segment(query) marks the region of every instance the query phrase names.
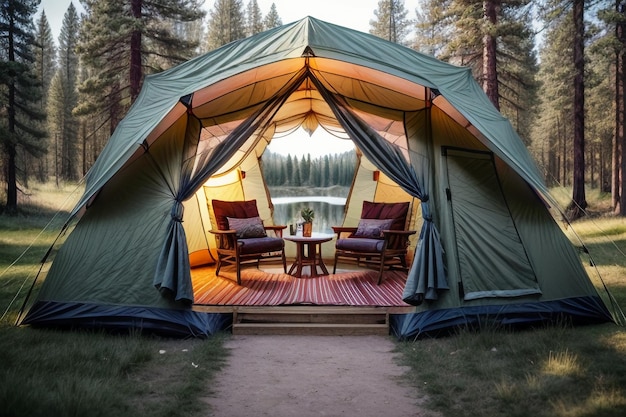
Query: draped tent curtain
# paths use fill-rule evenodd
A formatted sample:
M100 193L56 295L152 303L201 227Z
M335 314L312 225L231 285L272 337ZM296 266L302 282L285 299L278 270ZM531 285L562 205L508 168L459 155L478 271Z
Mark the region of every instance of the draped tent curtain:
M165 241L160 253L153 281L154 286L165 296L186 304L193 303L193 293L186 235L182 225L183 213L183 202L192 196L200 186L238 151L255 132L266 129L276 112L288 98L299 86L306 77L306 71L301 71L269 100L252 116L243 121L218 145L212 151L202 155L197 155L202 127L202 121L194 116L191 107L186 114L187 122L185 134L179 184L177 190L171 190L173 201L170 220Z
M405 159L400 148L390 143L351 111L343 99L329 92L315 77L311 77L313 82L334 113L339 122L367 158L409 194L420 199L424 222L421 231L413 263L409 272L402 299L409 304L419 305L425 300L437 300L439 291L448 289L443 256L443 251L438 230L433 221L429 201L429 176L430 170L426 157L421 161L425 163L420 165L418 171Z

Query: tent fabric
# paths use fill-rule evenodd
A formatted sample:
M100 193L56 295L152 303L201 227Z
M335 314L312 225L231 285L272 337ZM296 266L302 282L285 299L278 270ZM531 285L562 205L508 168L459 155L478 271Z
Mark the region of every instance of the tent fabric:
M53 316L89 323L90 307L100 311L93 323L117 325L123 321L121 313L128 312L128 326L138 326L144 311L192 311L194 299L190 255L205 252L199 262L211 262L212 199L257 199L262 220L271 225L273 207L264 183L260 157L273 137L286 135L301 127L309 132L321 128L355 142L360 161L343 223L357 222L363 199L385 198L383 180L404 191L392 197L411 203L411 221L420 231L403 298L413 306L416 317L443 322L428 324L429 328L456 322L445 315L461 316L469 310L489 314L497 308L505 315L534 321L543 304L557 314L593 316L605 321L609 315L603 303L592 301L599 297L571 243L551 216L548 206L554 203L527 149L508 121L491 104L467 68L454 66L382 39L309 17L229 44L159 74L146 77L141 92L87 175L85 193L72 211L74 227L57 253L25 322L53 322ZM472 175L449 182L449 165L442 153L446 148L485 153L491 161L489 166L467 167ZM171 322L194 321L196 317L172 312ZM490 224L485 212L493 208L498 214L498 225ZM376 183L371 182L373 167L382 174ZM55 306L44 315L38 314L45 305ZM523 265L521 274L509 264ZM499 235L500 228L507 231L507 237Z
M536 277L500 189L492 154L483 152L471 152L452 149L445 149L445 156L458 257L464 299L468 300L484 297L511 297L536 294L541 294Z
M36 303L23 323L49 327L78 329L83 328L105 328L111 331L126 332L132 328L140 328L145 332L170 337L198 337L203 338L213 335L232 324L232 315L198 312L189 310L151 308L128 306L122 306L81 303L63 303L46 301Z
M564 322L576 325L598 324L612 321L610 314L604 309L602 300L596 296L590 296L556 300L540 303L524 303L500 305L489 305L459 308L429 310L421 313L395 314L390 315L390 326L394 335L401 340L412 340L424 337L435 337L443 334L447 335L461 329L482 328L488 327L494 329L539 326L546 323L553 323ZM597 313L604 310L604 314Z

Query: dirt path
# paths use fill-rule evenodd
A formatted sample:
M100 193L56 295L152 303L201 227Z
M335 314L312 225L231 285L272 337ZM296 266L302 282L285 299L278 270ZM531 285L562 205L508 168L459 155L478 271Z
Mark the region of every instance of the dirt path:
M418 404L419 394L415 389L402 382L400 377L409 369L397 365L394 359L394 344L389 338L377 336L233 336L226 346L232 351L229 361L217 378L216 394L206 400L212 407L214 417L246 417L250 416L295 417L324 416L397 417L425 416Z

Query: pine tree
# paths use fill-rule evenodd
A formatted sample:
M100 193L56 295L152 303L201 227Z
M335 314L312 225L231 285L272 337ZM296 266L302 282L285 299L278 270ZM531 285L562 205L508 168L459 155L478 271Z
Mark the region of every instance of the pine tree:
M57 187L59 186L61 177L61 169L63 133L63 128L66 124L64 118L66 114L63 107L65 89L63 83L63 77L60 71L57 71L51 82L48 92L47 107L47 113L48 129L50 137L48 152L50 156L50 168L54 174Z
M209 12L208 33L208 50L213 50L233 41L245 38L246 34L246 23L243 8L242 0L217 0L213 9Z
M615 90L614 94L615 110L615 126L612 150L612 179L611 184L612 200L615 212L623 216L626 215L626 181L624 181L626 169L626 8L621 1L616 0L613 19L605 15L605 20L611 20L615 22L615 52L614 56L615 62Z
M285 179L285 183L290 184L292 180L294 171L293 162L291 155L292 154L288 154L287 159L285 165L285 174L286 178Z
M176 37L170 21L188 22L200 19L205 15L196 0L80 0L87 14L81 27L79 51L82 61L87 68L85 72L87 76L80 88L80 102L76 110L79 115L102 116L101 124L108 122L110 135L139 93L144 76L170 67L188 59L194 55L197 46L194 42Z
M497 41L498 35L497 31L498 19L498 5L496 0L484 0L483 5L485 26L483 30L482 42L483 80L483 88L487 96L498 111L500 108L499 100L500 98L498 86L497 61L496 57L497 51Z
M525 7L520 8L511 6L502 10L500 30L498 31L497 66L497 73L499 98L498 102L500 111L508 118L527 146L531 141L531 130L537 117L537 103L539 91L537 76L539 69L535 49L534 31L532 29L532 18Z
M421 49L434 53L437 58L459 65L470 67L476 80L481 83L496 108L509 118L526 143L530 143L530 130L534 122L538 87L536 80L538 68L534 51L534 35L530 4L530 0L446 0L442 2L431 0L422 4L422 9L418 16L418 32L416 40Z
M303 154L299 165L300 169L300 176L302 180L303 185L309 185L310 173L310 166L311 162L310 155L308 153L306 159L304 155Z
M593 187L599 188L604 192L610 192L612 143L614 131L615 109L607 104L607 98L615 96L615 80L605 75L614 73L614 51L609 44L600 40L591 45L588 56L589 65L586 70L585 90L586 94L587 120L585 124L585 135L587 139L589 183Z
M327 187L331 184L330 159L328 155L324 155L323 159L322 160L322 166L321 179L320 186Z
M22 151L39 158L45 151L44 138L46 134L41 128L41 123L45 118L45 114L40 111L39 104L42 96L41 81L37 79L33 47L35 40L32 17L37 10L39 0L6 0L0 3L0 57L0 90L1 94L0 103L3 107L0 125L0 143L4 167L6 188L6 211L11 214L17 213L18 204L17 197L18 192L19 170L18 151Z
M295 154L292 161L293 163L293 176L291 179L291 185L296 187L300 187L303 185L302 182L301 171L299 161L296 155Z
M415 36L413 49L425 53L435 56L441 56L446 47L450 41L450 31L446 29L452 25L449 21L449 15L447 12L451 0L426 0L421 3L423 7L416 9Z
M626 7L621 0L605 0L600 5L599 17L604 24L604 29L595 43L592 47L595 59L590 61L595 67L594 62L603 62L610 58L611 62L601 79L608 83L613 77L613 84L603 95L597 96L594 92L587 95L593 100L590 107L594 107L594 98L601 97L605 100L609 91L613 99L614 106L612 118L612 137L610 162L611 178L602 180L603 189L610 189L612 197L613 212L622 216L626 216L626 183L623 179L626 168L626 149L624 145L626 117ZM592 120L589 121L594 125L595 112L591 111L587 113ZM614 75L607 78L606 73Z
M197 45L193 49L189 51L190 56L197 56L206 53L206 24L203 18L190 21L180 21L176 19L169 18L167 19L163 19L160 23L164 25L165 29L171 32L171 36L176 39L183 39L191 45ZM158 58L153 57L152 61L155 62L162 67L163 63ZM166 60L165 62L166 66L169 66Z
M53 76L56 71L56 49L51 29L45 11L42 11L39 18L36 23L36 40L34 46L35 66L37 77L42 82L42 98L38 104L39 110L45 114L47 107L47 98ZM34 166L34 176L41 182L46 182L48 179L49 171L47 154L29 162L29 155L24 153L23 157L26 164ZM48 151L49 156L49 136L45 145L42 143Z
M568 207L570 218L575 219L583 216L587 207L585 187L585 106L584 98L585 94L585 61L584 57L585 51L585 44L584 0L573 0L572 10L574 25L573 52L573 64L575 73L574 78L574 126L573 149L574 153L572 201Z
M270 10L266 16L264 20L264 25L266 30L281 26L283 25L283 24L282 20L278 14L277 9L275 5L275 3L272 3Z
M542 84L542 97L547 98L540 102L539 117L533 130L533 148L536 158L545 169L548 184L570 185L571 160L568 156L570 152L570 139L573 134L571 128L573 116L573 66L568 64L567 57L572 57L572 49L571 40L573 36L573 26L571 15L564 15L558 22L554 21L549 27L544 40L544 45L541 51L541 65L539 73L539 79Z
M73 181L79 179L80 159L78 143L78 119L71 113L78 101L77 83L78 79L78 56L76 52L79 32L79 18L75 7L71 2L64 16L59 39L59 66L58 70L60 87L62 91L62 102L51 103L51 110L64 113L61 118L62 124L58 129L61 143L60 154L60 170L57 174L64 180Z
M246 20L247 20L246 31L246 36L251 36L264 31L263 17L259 6L257 0L249 0L247 7Z
M408 45L407 37L410 32L413 22L407 18L408 10L405 8L403 0L379 0L378 7L374 12L376 18L370 21L370 33L377 36L395 43L404 45Z
M584 102L585 90L585 38L586 34L584 18L585 4L584 0L552 0L547 3L547 10L544 14L548 23L553 26L557 26L570 23L569 36L565 43L569 58L564 59L561 50L561 66L570 67L572 76L564 81L568 82L571 86L571 117L563 121L567 125L572 126L570 149L572 154L572 177L571 181L572 187L572 199L567 208L568 214L572 220L584 215L587 204L585 194L585 126Z
M532 20L529 14L529 0L451 0L444 23L450 25L447 33L453 33L450 41L440 57L453 63L472 68L473 73L496 108L500 109L502 100L507 100L514 109L523 108L524 102L519 99L523 90L528 90L531 86L536 66L534 65ZM509 91L500 91L502 87L506 87ZM518 116L516 112L507 116Z

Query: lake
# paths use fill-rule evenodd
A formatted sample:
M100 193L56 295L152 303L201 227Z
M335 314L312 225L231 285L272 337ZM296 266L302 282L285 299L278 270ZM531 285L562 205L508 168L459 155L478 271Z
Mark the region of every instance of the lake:
M277 197L271 199L274 206L274 224L295 225L300 217L300 210L304 207L310 207L314 210L315 214L313 222L313 231L316 232L332 234L332 226L341 226L343 222L346 198L323 196L301 196L297 197Z

